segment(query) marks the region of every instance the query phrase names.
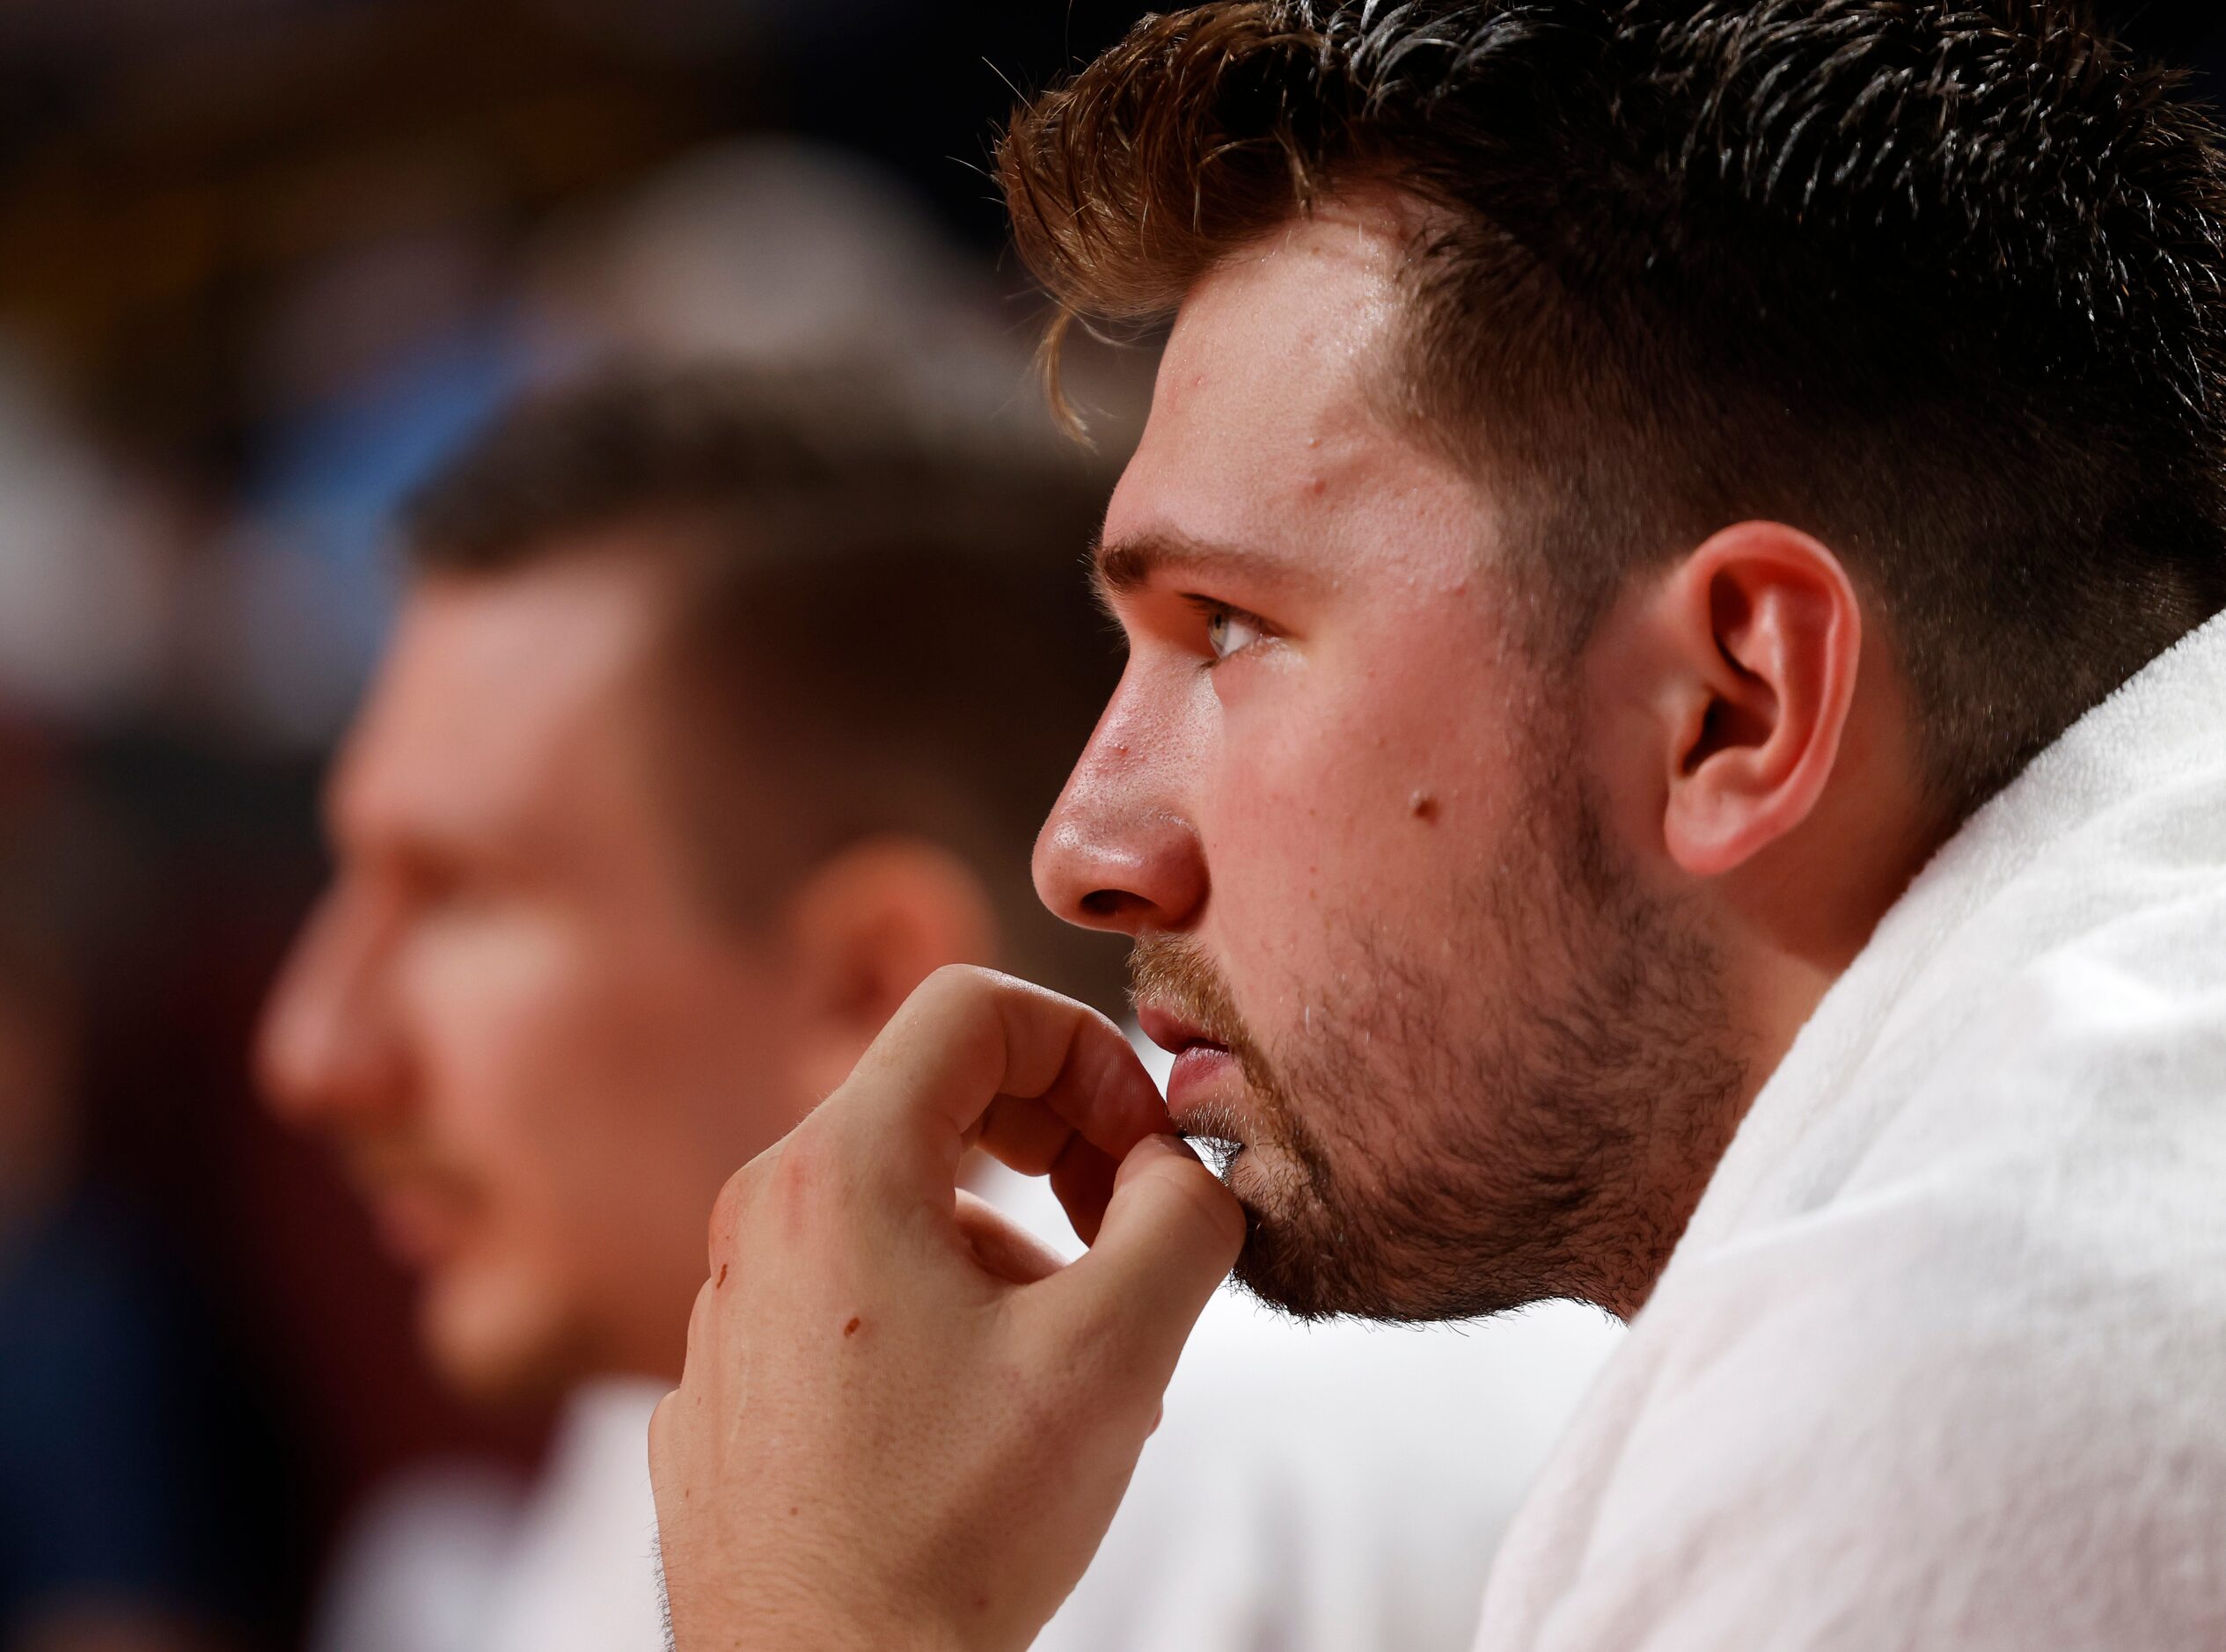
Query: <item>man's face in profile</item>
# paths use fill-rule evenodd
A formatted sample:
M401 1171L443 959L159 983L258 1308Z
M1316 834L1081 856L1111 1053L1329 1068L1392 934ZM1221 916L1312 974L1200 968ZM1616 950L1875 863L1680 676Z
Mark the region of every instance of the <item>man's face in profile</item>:
M708 911L655 764L670 756L656 724L672 714L654 665L667 594L657 558L599 554L591 547L509 573L421 578L330 791L337 876L272 997L260 1049L266 1084L280 1110L333 1137L394 1254L421 1276L421 1328L436 1362L457 1385L485 1398L553 1389L595 1370L677 1373L690 1302L701 1277L704 1223L723 1174L793 1122L780 1082L781 1015L775 972L748 935Z
M1331 210L1278 234L1194 288L1169 339L1146 431L1109 508L1100 571L1132 651L1124 678L1037 846L1038 888L1064 916L1135 932L1137 1002L1147 1033L1180 1051L1169 1099L1179 1126L1234 1148L1226 1173L1254 1224L1239 1275L1263 1294L1302 1312L1448 1318L1574 1291L1615 1300L1610 1234L1645 1231L1641 1171L1687 1151L1652 1126L1663 1101L1736 1086L1706 939L1633 869L1587 774L1588 720L1571 669L1533 657L1522 641L1526 587L1489 490L1393 424L1381 393L1405 300L1397 278L1406 233L1383 212Z

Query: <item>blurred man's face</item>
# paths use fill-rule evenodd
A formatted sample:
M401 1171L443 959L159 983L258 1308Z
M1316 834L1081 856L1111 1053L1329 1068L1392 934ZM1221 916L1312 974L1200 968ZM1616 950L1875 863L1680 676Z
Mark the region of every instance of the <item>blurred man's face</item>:
M1234 1146L1226 1173L1254 1223L1239 1276L1300 1312L1444 1318L1572 1291L1614 1302L1660 1261L1685 1216L1649 1190L1689 1181L1718 1146L1684 1128L1737 1088L1710 950L1696 924L1632 869L1590 785L1589 723L1566 675L1532 660L1518 640L1522 595L1488 490L1395 428L1373 393L1402 304L1402 230L1382 218L1329 211L1203 280L1183 306L1161 366L1148 429L1109 506L1101 571L1132 651L1124 679L1037 846L1038 888L1065 916L1136 933L1137 998L1146 1032L1179 1052L1169 1101L1183 1129Z
M791 1124L801 1103L783 1088L780 1005L768 957L705 908L655 765L670 749L653 735L671 705L652 671L670 573L655 559L583 551L520 572L419 581L329 796L339 874L277 986L263 1030L263 1068L275 1106L333 1137L393 1254L422 1276L421 1327L429 1350L451 1380L480 1397L521 1396L600 1369L677 1373L691 1299L701 1279L705 1221L723 1175Z

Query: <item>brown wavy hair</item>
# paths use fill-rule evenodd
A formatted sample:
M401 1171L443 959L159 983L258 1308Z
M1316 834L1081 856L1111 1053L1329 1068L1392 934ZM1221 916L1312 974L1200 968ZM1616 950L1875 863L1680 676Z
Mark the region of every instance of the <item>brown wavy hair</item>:
M2226 601L2226 181L2215 128L2175 75L2134 63L2073 5L2033 0L1246 0L1147 17L1105 55L1015 113L997 157L1018 249L1058 303L1046 360L1075 318L1136 323L1163 317L1230 254L1357 184L1389 183L1419 206L1404 343L1384 375L1403 426L1483 469L1520 522L1549 589L1548 647L1572 648L1631 571L1747 516L1788 520L1834 545L1877 610L1916 694L1936 800L1952 819L1990 793L2090 705Z

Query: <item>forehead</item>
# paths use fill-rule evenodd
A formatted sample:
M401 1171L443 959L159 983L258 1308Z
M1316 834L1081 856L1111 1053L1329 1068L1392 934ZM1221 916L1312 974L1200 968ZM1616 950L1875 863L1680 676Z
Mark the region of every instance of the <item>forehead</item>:
M1469 480L1394 421L1385 392L1402 334L1409 289L1404 278L1418 223L1416 212L1387 190L1327 204L1312 216L1289 223L1202 278L1184 298L1163 354L1147 428L1108 510L1106 542L1159 532L1227 545L1280 545L1302 521L1307 540L1348 539L1356 552L1384 535L1340 532L1376 520L1390 497L1427 515L1472 516L1479 500Z
M344 835L394 830L459 837L546 834L597 793L597 782L628 778L639 764L646 671L663 632L670 570L657 556L613 554L588 542L517 571L421 576L408 593L370 699L348 742L332 794L335 822Z

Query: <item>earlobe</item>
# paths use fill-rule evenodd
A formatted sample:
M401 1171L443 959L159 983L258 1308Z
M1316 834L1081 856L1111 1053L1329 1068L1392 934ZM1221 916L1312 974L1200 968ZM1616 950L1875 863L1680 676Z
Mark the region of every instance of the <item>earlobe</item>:
M890 837L859 843L828 858L804 877L783 904L780 921L801 1084L813 1096L827 1093L841 1083L880 1029L922 980L948 963L995 963L999 938L991 899L980 878L955 854L925 839Z
M1690 554L1661 588L1662 622L1670 629L1686 676L1662 823L1665 846L1680 870L1710 878L1732 871L1796 830L1815 808L1834 771L1853 701L1861 645L1861 610L1851 584L1834 553L1808 535L1778 523L1748 523L1721 531Z

